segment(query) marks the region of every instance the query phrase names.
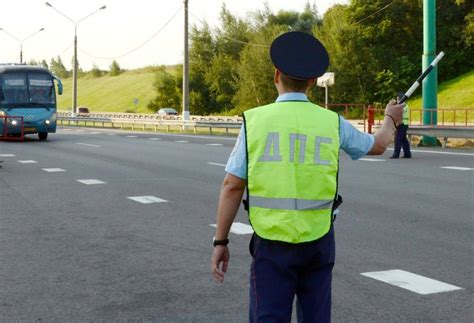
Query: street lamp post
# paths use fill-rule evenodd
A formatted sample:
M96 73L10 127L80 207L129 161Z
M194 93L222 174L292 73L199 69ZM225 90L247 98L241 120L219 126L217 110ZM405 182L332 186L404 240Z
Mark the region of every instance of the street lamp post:
M0 27L0 31L2 31L8 35L12 38L19 42L20 46L20 64L24 63L23 62L23 52L22 50L23 46L23 42L32 37L38 33L44 30L44 28L41 28L28 36L28 37L21 39L17 38L17 37L10 33L6 30Z
M73 91L72 108L72 112L74 115L77 111L77 71L78 67L77 52L77 27L79 23L101 10L106 9L105 5L76 21L75 21L65 14L54 7L48 2L45 2L46 6L51 8L74 24L74 53L73 76Z

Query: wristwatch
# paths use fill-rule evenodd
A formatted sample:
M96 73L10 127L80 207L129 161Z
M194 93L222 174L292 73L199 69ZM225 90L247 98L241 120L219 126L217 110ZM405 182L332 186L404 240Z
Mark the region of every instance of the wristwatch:
M220 245L226 246L229 242L229 239L217 240L216 240L214 236L213 241L213 245L214 247Z

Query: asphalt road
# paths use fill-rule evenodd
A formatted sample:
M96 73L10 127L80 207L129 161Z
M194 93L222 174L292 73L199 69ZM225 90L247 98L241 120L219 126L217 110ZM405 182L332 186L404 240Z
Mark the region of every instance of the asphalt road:
M224 174L224 166L236 138L139 133L65 127L46 142L30 139L24 142L0 142L0 156L5 167L0 172L0 321L125 321L194 322L245 322L247 317L249 253L248 246L250 235L230 233L231 263L223 284L215 283L209 271L218 195ZM341 153L340 189L344 202L336 221L337 258L333 286L333 322L470 322L474 320L473 303L474 151L441 149L415 150L412 159L389 160L389 154L352 162L345 154ZM455 290L423 295L360 274L398 269L462 288ZM242 209L235 221L248 224L246 215Z

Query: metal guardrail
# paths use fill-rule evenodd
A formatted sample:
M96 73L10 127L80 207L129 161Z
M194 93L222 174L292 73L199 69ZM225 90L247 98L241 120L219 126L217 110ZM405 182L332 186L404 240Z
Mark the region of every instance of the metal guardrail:
M169 116L164 118L154 115L126 114L122 113L102 113L78 114L74 116L70 113L58 113L58 121L63 125L67 123L69 125L97 126L99 125L103 127L107 126L114 127L137 129L158 131L160 129L165 129L169 131L173 128L183 132L192 128L195 134L200 129L208 129L209 133L213 134L213 129L225 129L225 133L229 135L229 129L240 129L243 121L241 117L212 117L192 116L191 120L184 121L174 116ZM408 135L420 135L436 137L445 139L450 138L459 138L474 139L474 126L427 126L410 124L408 131ZM364 131L365 129L365 119L364 121Z
M92 117L91 114L71 116L60 114L58 118L59 123L63 125L78 125L89 126L87 125L107 127L108 126L114 128L118 127L122 129L126 128L130 128L133 130L140 128L143 130L152 130L157 131L160 129L165 129L169 132L172 129L177 129L183 132L192 128L195 134L201 128L208 129L209 133L213 134L213 129L225 129L225 133L228 135L230 129L240 129L242 125L241 121L221 121L225 118L201 118L201 121L194 117L194 120L162 119L157 117L147 118L127 117L119 116L109 117L99 116ZM234 119L228 118L228 120L232 120Z

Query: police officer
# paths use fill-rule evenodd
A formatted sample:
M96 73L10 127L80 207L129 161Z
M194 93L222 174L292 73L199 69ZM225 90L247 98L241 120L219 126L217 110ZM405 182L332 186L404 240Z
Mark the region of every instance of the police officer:
M394 145L394 150L393 155L389 158L394 159L399 158L400 152L403 147L404 158L411 158L410 143L407 137L407 132L409 125L409 108L406 104L403 111L403 118L402 123L397 126L397 130L395 134ZM397 103L405 95L402 91L397 94Z
M353 160L368 154L382 154L390 143L396 125L401 121L403 105L396 105L393 101L388 104L385 111L386 116L380 129L373 135L360 132L340 116L308 101L306 92L325 71L329 64L328 53L322 44L311 35L300 32L288 32L276 38L270 47L270 57L275 67L274 82L279 95L275 103L249 110L244 113L244 125L226 166L226 174L220 194L211 270L216 280L222 283L229 264L228 234L239 207L244 192L247 187L249 219L254 231L250 244L251 256L249 322L290 322L293 301L296 294L300 303L304 322L329 322L331 313L331 283L335 254L334 232L332 223L334 204L337 197L339 161L339 148L343 149Z

